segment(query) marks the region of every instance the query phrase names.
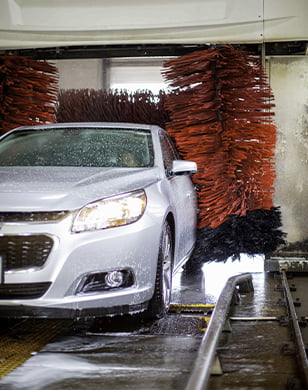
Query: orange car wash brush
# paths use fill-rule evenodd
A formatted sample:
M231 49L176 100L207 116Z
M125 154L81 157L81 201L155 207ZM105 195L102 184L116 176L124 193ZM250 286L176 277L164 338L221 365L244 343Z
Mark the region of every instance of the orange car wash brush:
M8 55L0 55L0 135L18 126L25 125L41 124L54 121L55 117L55 106L58 91L57 84L57 71L55 67L49 63L22 56Z
M272 121L272 94L259 58L231 47L223 47L194 52L165 62L163 73L171 88L171 92L166 98L166 107L170 115L170 121L167 125L167 129L176 142L178 148L185 159L196 161L198 165L198 172L193 179L199 190L199 241L197 251L206 260L225 260L229 257L239 258L240 253L256 254L270 252L283 242L283 234L280 230L280 211L273 206L272 196L274 189L275 172L273 162L276 134L276 129Z

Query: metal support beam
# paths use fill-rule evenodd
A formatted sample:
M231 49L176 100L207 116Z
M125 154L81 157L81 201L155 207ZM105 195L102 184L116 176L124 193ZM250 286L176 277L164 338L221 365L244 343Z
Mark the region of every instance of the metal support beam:
M140 44L136 45L110 45L78 46L53 47L49 48L20 49L5 51L1 51L0 54L5 54L9 53L19 55L31 56L36 59L44 59L48 60L57 59L74 59L97 58L118 58L141 57L163 57L180 56L198 50L205 50L214 46L210 44ZM307 45L308 41L291 41L289 42L268 42L263 44L266 56L273 55L305 55L307 50ZM236 48L245 50L256 55L261 55L262 49L262 44L232 44Z
M110 59L103 58L101 61L102 61L102 88L106 90L109 90L110 88Z

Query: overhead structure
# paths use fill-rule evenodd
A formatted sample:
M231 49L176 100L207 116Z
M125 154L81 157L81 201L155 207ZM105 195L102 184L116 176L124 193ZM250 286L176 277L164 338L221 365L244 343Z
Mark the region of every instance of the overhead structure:
M308 34L307 16L308 12L308 2L303 0L193 0L189 2L182 0L136 0L132 1L122 0L109 1L105 0L52 0L1 0L0 27L0 50L6 50L91 45L177 44L220 43L256 43L307 40Z

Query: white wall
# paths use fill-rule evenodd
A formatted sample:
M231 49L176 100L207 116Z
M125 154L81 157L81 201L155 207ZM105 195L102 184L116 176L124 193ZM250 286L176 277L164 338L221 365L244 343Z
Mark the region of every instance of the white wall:
M276 168L277 176L275 186L275 195L274 199L276 205L281 205L284 229L288 234L287 240L291 242L308 238L308 225L307 221L308 217L308 57L278 57L269 59L269 69L270 83L274 93L276 103L275 114L276 112L275 120L277 125L278 131L276 155Z
M165 87L164 81L160 71L160 66L136 66L130 65L128 66L112 66L110 70L110 87L115 89L119 89L124 88L131 90L142 89L149 89L156 93L161 89Z
M149 89L156 93L165 86L161 71L162 63L167 59L157 58L147 58L143 59L113 59L109 60L104 65L104 60L100 59L91 59L59 60L49 61L57 67L59 74L59 89L72 89L91 88L96 89L109 88L134 90L139 89ZM107 85L104 85L103 76L103 72L108 73L107 81Z
M58 70L59 74L59 89L69 89L73 88L77 89L88 88L98 89L102 88L102 60L98 59L87 59L85 60L63 60L49 61L54 64L55 64Z

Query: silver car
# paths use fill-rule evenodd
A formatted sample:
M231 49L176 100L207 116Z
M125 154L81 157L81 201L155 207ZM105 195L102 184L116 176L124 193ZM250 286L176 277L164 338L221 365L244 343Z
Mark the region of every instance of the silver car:
M182 267L189 257L195 244L197 211L195 190L189 176L197 170L194 162L180 160L167 132L157 126L115 123L72 123L22 127L16 129L0 137L0 316L13 317L29 317L73 318L143 312L150 317L160 317L169 309L172 275Z

